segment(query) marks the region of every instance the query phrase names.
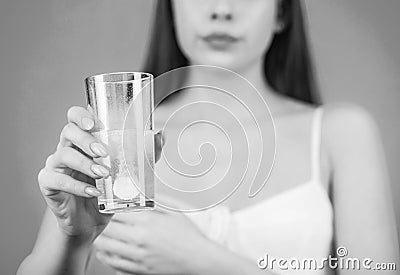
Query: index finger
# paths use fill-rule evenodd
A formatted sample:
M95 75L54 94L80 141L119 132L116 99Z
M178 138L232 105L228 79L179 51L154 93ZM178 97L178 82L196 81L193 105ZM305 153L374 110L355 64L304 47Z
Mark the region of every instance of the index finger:
M86 109L80 106L73 106L68 110L67 115L68 122L71 122L75 124L82 129L88 131L92 129L95 125L95 119L93 114L91 113Z

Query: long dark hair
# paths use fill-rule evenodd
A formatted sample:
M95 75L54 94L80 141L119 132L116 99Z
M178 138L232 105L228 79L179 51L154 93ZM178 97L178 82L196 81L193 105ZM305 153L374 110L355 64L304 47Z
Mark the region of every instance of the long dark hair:
M269 49L264 57L264 72L265 78L269 85L278 93L306 102L317 105L321 102L317 92L312 63L304 23L302 7L299 0L282 0L280 4L278 16L284 27L281 31L274 36ZM156 76L176 68L190 65L188 60L181 50L178 44L174 26L173 14L171 0L158 0L156 8L156 15L153 24L148 51L143 68L147 72L149 72ZM156 93L156 102L161 100L163 96Z

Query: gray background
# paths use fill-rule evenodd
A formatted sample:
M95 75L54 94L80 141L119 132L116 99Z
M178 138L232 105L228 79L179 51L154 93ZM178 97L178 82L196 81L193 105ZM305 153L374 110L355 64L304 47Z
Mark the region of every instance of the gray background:
M83 78L90 74L118 70L139 70L146 43L153 1L143 0L117 0L113 1L99 0L43 0L39 1L23 0L1 0L0 5L0 93L1 145L0 238L0 274L13 274L21 260L32 248L45 205L38 189L36 177L46 158L55 149L60 131L66 121L66 111L71 105L84 105ZM310 30L322 93L326 102L343 101L355 102L366 108L374 115L381 129L391 178L398 219L400 212L400 170L398 166L400 159L400 108L400 52L399 18L400 0L337 0L333 1L307 0ZM96 265L92 270L92 274L107 274L108 270L101 272L102 267Z

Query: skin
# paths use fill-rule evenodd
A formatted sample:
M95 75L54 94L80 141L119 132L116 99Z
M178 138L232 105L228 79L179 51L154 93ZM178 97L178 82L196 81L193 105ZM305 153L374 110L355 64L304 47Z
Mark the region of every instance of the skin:
M39 184L48 206L34 249L21 265L17 274L31 274L33 270L38 274L84 274L94 242L97 249L96 257L119 272L130 274L274 274L257 268L256 264L210 240L182 213L163 210L149 211L111 216L101 215L96 211L94 192L88 194L84 189L93 185L93 179L102 176L93 173L91 160L70 145L74 144L92 158L96 155L89 146L96 142L90 134L91 127L85 128L82 122L84 117L91 118L91 114L82 108L73 107L68 114L69 125L63 130L57 151L49 158L39 176ZM216 1L174 0L173 5L179 44L192 64L207 64L225 67L238 72L252 83L264 96L274 117L277 132L282 134L277 145L278 159L268 187L252 200L242 200L244 194L238 194L226 204L233 210L238 210L269 198L308 180L310 167L309 154L300 148L309 148L309 124L314 110L312 106L277 95L268 86L263 78L261 66L263 54L270 44L273 34L279 30L276 18L277 2L261 0L224 0ZM321 157L321 183L327 192L331 188L335 222L334 233L338 246L345 246L354 258L372 258L376 262L399 262L397 233L382 145L377 126L372 117L362 108L349 104L325 105L322 126ZM222 29L242 38L234 47L221 51L204 44L198 36ZM188 99L183 94L158 109L156 117L162 126L164 115ZM211 20L212 12L219 14L232 14L232 20ZM218 102L218 95L198 95L193 100L206 100ZM189 80L209 78L213 75L189 74ZM337 270L339 274L361 274L365 271ZM229 78L220 79L225 85L231 83ZM171 201L167 195L161 195L161 200ZM44 261L50 252L53 261ZM178 206L189 202L173 201ZM160 162L158 169L166 169ZM158 141L158 152L162 144ZM295 130L292 125L300 125ZM396 274L386 270L386 274Z

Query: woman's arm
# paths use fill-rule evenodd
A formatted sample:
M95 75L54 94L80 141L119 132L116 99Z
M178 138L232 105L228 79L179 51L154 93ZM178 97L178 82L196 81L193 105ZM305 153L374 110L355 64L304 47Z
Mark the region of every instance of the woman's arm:
M110 215L104 215L98 212L96 197L102 194L94 185L96 179L107 177L109 173L108 168L95 163L94 158L107 157L107 152L103 145L91 134L95 125L95 119L89 111L82 107L75 106L70 108L67 114L68 123L61 132L60 139L55 152L46 159L45 167L41 169L38 175L38 182L40 190L48 206L33 252L22 262L17 274L83 274L85 265L89 254L90 245L106 226L111 217ZM108 173L100 172L104 170Z
M43 220L33 251L25 259L20 266L17 272L17 275L33 274L49 275L62 274L74 275L75 274L85 274L91 249L90 244L84 240L80 240L76 238L68 237L59 230L58 225L53 213L47 208Z
M336 245L347 247L349 258L358 258L362 261L365 257L373 260L372 267L377 263L395 263L399 269L399 248L394 211L389 183L389 179L384 156L383 148L380 138L378 128L371 116L361 108L350 104L341 104L326 108L323 125L323 141L326 145L329 159L333 168L333 201L335 212L335 223ZM355 274L354 270L340 270L340 274ZM361 266L360 274L364 274L365 270ZM396 270L391 273L387 270L385 274L395 274Z
M21 264L18 270L18 274L39 274L43 275L52 274L84 274L90 253L91 244L107 225L112 215L99 213L96 198L101 195L101 191L95 188L95 179L105 178L109 176L109 168L101 165L94 160L108 156L106 148L92 134L95 128L95 117L85 108L75 106L70 108L67 115L68 123L62 130L56 152L48 157L44 168L39 172L38 179L40 190L48 206L36 243L32 252ZM159 159L161 152L161 131L155 135L155 161Z

